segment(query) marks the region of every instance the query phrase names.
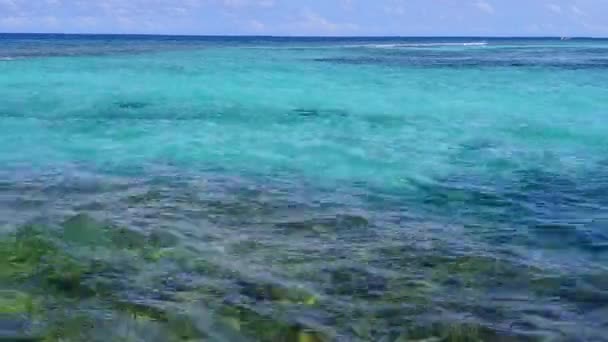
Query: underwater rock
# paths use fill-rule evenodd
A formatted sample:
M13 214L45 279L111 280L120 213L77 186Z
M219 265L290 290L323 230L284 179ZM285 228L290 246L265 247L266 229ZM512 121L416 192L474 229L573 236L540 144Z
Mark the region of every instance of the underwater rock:
M270 214L277 209L270 203L248 198L241 198L243 199L217 200L204 200L200 201L200 210L208 215L208 217L212 222L228 220L230 221L235 220L241 222L244 220L250 222L258 217Z
M116 103L117 107L121 108L122 109L141 109L146 107L150 105L149 104L144 102L130 101L119 101L117 102Z
M192 272L196 274L203 275L208 277L227 278L231 278L235 276L235 271L221 267L220 265L210 260L196 257L189 254L179 252L175 251L175 256L176 260L181 267L185 271Z
M312 330L297 326L293 326L288 332L285 341L302 342L322 342L329 340L319 333Z
M336 109L321 109L301 108L297 108L292 111L300 116L307 117L316 117L323 116L327 117L336 116L344 117L349 114L344 110Z
M101 223L86 214L79 214L66 220L62 225L61 240L68 243L84 246L89 246L94 248L119 249L128 250L137 252L150 261L156 261L163 257L163 248L175 246L179 240L175 235L167 231L160 230L156 230L148 234L132 229Z
M396 341L427 341L450 342L479 342L486 341L509 342L525 341L530 340L520 336L516 336L504 333L500 333L489 328L475 324L455 323L451 324L439 323L426 326L416 326L408 328Z
M429 307L432 299L433 291L437 290L437 286L429 282L422 280L402 278L396 278L389 281L387 285L387 288L378 299L382 302L391 305L415 305L413 309Z
M158 202L164 197L160 191L155 191L151 190L141 194L132 195L127 198L126 200L128 203L137 205L140 204L148 204Z
M77 258L68 254L68 251L58 248L57 238L50 230L31 226L26 226L19 229L14 236L0 240L0 279L7 283L24 284L30 284L36 286L38 290L55 292L65 296L83 298L95 296L95 287L89 281L94 275L98 277L109 268L104 262L97 260ZM97 232L96 228L91 228L86 219L80 217L71 221L66 228L77 230L75 222L84 223L84 230ZM82 241L79 233L77 241Z
M329 341L330 339L322 333L298 323L292 323L259 313L250 308L244 306L226 305L220 309L220 314L224 322L237 329L247 337L251 337L255 340L272 342L276 341L295 342L316 342Z
M133 319L140 321L149 321L158 322L166 324L168 334L180 341L201 340L207 337L206 332L199 328L194 321L195 317L191 317L185 314L178 313L170 308L165 306L161 303L156 303L152 301L140 300L119 300L114 302L114 306L122 312L130 314Z
M271 245L269 243L263 242L256 240L250 239L245 240L241 240L235 242L230 245L230 250L239 255L245 255L250 253L254 253L258 251L262 251L267 248L271 248Z
M7 342L38 342L42 340L42 338L38 336L32 335L27 333L28 327L28 322L24 321L20 319L15 319L5 318L0 315L0 341Z
M72 316L65 316L60 312L59 317L52 318L52 324L46 327L44 331L44 341L81 341L90 340L90 333L96 326L98 322L83 314L75 314Z
M39 301L27 293L15 290L0 290L0 341L37 341L40 339L32 336L29 332L31 324L31 319L37 315L41 310Z
M276 224L277 227L284 230L288 233L311 233L317 235L329 234L343 232L347 232L351 230L362 229L369 227L370 223L365 217L353 215L336 215L335 217L325 218L321 218L299 221L285 222Z
M19 291L11 290L0 290L0 317L4 315L17 315L30 314L34 313L37 309L37 304L31 296L25 293Z
M158 229L151 232L148 237L148 240L151 245L160 248L167 248L176 246L179 242L179 238L174 234L165 229Z
M140 250L145 248L148 244L148 240L146 235L137 231L123 227L119 227L110 230L109 234L114 247L130 250Z
M185 315L170 315L168 323L168 328L172 336L174 336L182 341L205 340L209 337L206 331L200 328L192 318Z
M48 259L52 259L58 253L58 249L54 243L39 233L38 228L33 226L25 226L18 230L16 234L12 236L4 237L0 242L0 279L6 282L19 282L36 274L42 266L47 265Z
M289 287L268 283L266 282L258 283L242 280L238 280L237 284L240 288L240 293L243 295L256 301L269 301L285 303L310 305L314 305L318 302L315 296L301 289L287 288Z
M294 112L301 116L309 117L312 116L317 116L319 115L319 111L315 109L295 109Z
M442 261L429 268L427 272L433 280L443 284L457 284L461 286L473 288L516 288L519 286L527 286L530 282L533 275L542 272L535 268L517 264L504 259L475 255L465 255L467 256L448 257L444 257Z
M158 306L148 302L141 300L138 301L134 300L126 301L128 300L117 300L113 302L114 306L121 311L131 314L135 318L143 318L158 321L166 322L169 320L168 313L162 308Z
M179 310L154 303L171 303L175 300L171 295L177 291L193 289L187 279L173 278L161 283L164 291L152 292L128 281L128 274L140 271L141 263L147 255L158 254L172 256L170 248L159 247L177 245L177 237L162 231L155 231L148 235L127 229L99 223L87 215L81 214L70 218L63 223L60 230L35 226L23 226L14 233L0 237L0 284L25 288L44 295L44 307L25 292L0 290L0 321L4 321L4 315L21 317L35 313L44 318L46 323L38 327L48 340L89 340L96 324L101 324L92 312L83 311L83 316L79 319L77 307L84 303L102 303L113 308L110 315L127 313L141 321L162 322L157 328L168 332L171 340L200 340L206 336L188 320L175 314ZM82 254L95 244L96 240L111 254L100 253ZM143 293L141 300L124 300L128 293ZM10 339L21 336L0 326L0 341L3 337L2 332L10 333ZM56 315L55 310L67 316L57 323L49 315ZM114 253L113 249L129 250L137 253ZM190 252L182 257L193 259ZM110 265L105 258L113 259ZM121 336L118 331L111 336Z
M88 215L82 214L78 214L66 220L62 225L63 229L63 233L61 237L63 241L82 245L99 246L104 246L109 243L109 239L107 235L107 231L108 227L98 222Z
M82 298L90 297L95 295L95 291L84 283L84 279L89 272L88 265L84 264L80 264L73 260L62 256L53 259L49 265L45 265L43 273L45 276L45 283L50 287L66 296Z
M332 285L325 290L329 293L344 296L350 296L362 298L370 298L382 296L388 287L388 280L384 277L359 267L351 266L343 266L341 267L325 269L323 273L328 279L327 283Z

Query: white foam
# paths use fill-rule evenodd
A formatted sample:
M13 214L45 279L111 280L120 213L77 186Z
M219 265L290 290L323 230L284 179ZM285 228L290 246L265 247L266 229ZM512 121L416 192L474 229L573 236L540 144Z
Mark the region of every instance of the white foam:
M432 47L455 46L485 46L489 44L486 42L468 42L462 43L446 42L442 43L440 42L438 43L407 43L379 44L371 44L349 45L345 45L342 47L363 48L380 48L391 49L398 48L421 47Z
M321 45L316 45L288 46L290 45L282 46L266 46L262 45L258 46L243 46L239 48L246 49L283 50L306 49L328 49L351 48L375 48L394 49L403 48L426 47L435 47L452 46L456 47L460 46L464 47L471 46L485 46L489 44L486 42L466 42L462 43L458 42L439 42L437 43L398 43L376 44L358 44L336 45L331 44Z
M0 57L0 61L11 61L16 59L9 57Z

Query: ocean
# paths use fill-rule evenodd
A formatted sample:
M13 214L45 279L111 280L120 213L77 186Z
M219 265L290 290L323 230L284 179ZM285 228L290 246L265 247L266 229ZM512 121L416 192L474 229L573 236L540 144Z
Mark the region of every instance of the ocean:
M0 34L0 338L103 341L157 341L198 340L227 341L608 341L608 40L543 38L302 38Z

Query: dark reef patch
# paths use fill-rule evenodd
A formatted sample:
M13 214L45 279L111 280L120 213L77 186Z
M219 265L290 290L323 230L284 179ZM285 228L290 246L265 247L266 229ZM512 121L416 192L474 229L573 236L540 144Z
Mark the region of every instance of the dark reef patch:
M158 337L181 336L196 338L213 335L218 325L224 334L257 340L299 341L408 339L465 340L533 340L537 337L578 336L574 331L547 326L543 317L569 322L587 320L600 327L608 323L600 313L607 300L606 273L593 265L600 261L606 237L599 219L582 222L570 220L580 207L601 200L599 192L580 203L569 198L589 193L589 180L601 186L605 176L601 169L576 177L562 173L528 169L486 179L471 174L411 183L411 193L392 193L379 189L344 205L345 198L336 194L336 189L306 195L306 201L295 201L296 188L288 182L289 191L266 182L205 182L203 187L185 178L163 177L130 186L77 186L64 179L60 182L28 183L30 193L49 187L46 196L62 195L69 215L55 215L5 232L0 240L0 278L5 288L22 294L7 297L0 312L23 312L34 324L36 335L92 336L100 331L90 325L62 324L48 318L60 307L67 323L81 319L103 327L102 311L112 320L125 318L123 324L133 331L148 330ZM98 191L105 208L104 213L73 213L79 195L89 198ZM532 246L540 252L565 251L561 267L538 262L521 251ZM574 248L592 252L583 267L574 268L567 252ZM480 141L465 147L476 153L492 147L492 142ZM190 310L208 311L204 322ZM11 184L4 182L0 191L11 191ZM462 225L440 219L457 217Z
M338 109L317 109L301 108L293 109L293 113L303 117L345 117L348 115L347 111Z
M590 59L584 62L558 62L550 60L545 61L541 60L528 59L516 60L505 58L497 58L477 59L465 58L459 59L452 56L444 55L440 55L430 58L427 55L419 56L411 54L405 54L401 56L395 55L390 55L382 56L378 55L338 57L318 58L312 60L316 62L349 65L375 65L395 67L430 68L437 68L454 70L464 68L547 68L569 70L603 70L608 68L608 60L598 59Z
M144 108L150 106L150 104L145 102L133 101L120 101L116 102L116 107L123 109L133 109L135 110Z

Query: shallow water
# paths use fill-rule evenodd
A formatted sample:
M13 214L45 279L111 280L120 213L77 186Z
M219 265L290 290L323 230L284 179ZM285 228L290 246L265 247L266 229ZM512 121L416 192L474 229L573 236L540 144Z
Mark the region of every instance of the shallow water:
M608 198L608 111L608 40L430 38L426 39L205 38L191 37L0 35L0 231L3 235L0 245L0 336L77 340L275 340L298 341L337 340L558 340L605 340L608 323Z

